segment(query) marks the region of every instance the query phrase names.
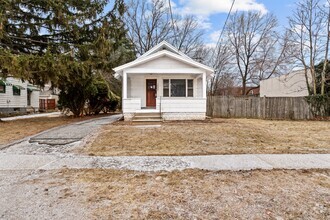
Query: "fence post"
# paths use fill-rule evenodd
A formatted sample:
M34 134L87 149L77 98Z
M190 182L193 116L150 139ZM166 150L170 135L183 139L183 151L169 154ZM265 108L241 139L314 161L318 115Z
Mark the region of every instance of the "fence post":
M266 118L266 112L265 114L266 110L266 97L264 96L265 97L261 97L260 107L261 109L260 114L261 112L261 118L264 119Z

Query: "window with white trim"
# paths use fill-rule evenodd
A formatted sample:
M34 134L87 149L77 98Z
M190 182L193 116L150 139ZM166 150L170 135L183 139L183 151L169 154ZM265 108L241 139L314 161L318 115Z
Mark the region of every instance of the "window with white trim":
M164 79L163 82L163 97L169 97L169 79Z
M187 97L193 97L193 80L192 79L188 79L187 82Z
M193 79L164 79L163 82L163 97L193 97Z
M20 96L21 94L21 88L18 86L13 85L13 95L16 96Z

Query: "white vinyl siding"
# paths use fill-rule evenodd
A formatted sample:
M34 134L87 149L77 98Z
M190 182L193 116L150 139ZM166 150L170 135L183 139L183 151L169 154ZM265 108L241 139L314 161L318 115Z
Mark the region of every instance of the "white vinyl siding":
M123 112L126 113L132 113L136 112L136 111L141 109L141 99L139 98L130 98L126 99L123 99Z
M0 93L0 108L24 108L28 107L28 103L27 98L28 92L27 88L28 82L22 82L21 80L10 77L5 80L6 84L6 92L4 93ZM39 99L40 91L32 91L31 96L31 106L35 108L35 109L39 109ZM13 88L14 84L16 86L22 87L20 90L20 95L14 95L13 92Z
M39 109L39 99L40 91L32 91L31 96L31 107L36 108L34 109Z
M172 58L164 56L159 58L158 59L147 62L146 63L135 66L135 68L146 68L146 69L150 68L154 68L156 67L160 69L168 69L169 67L173 69L179 68L191 68L191 66L182 62L176 60Z
M141 99L141 105L144 106L146 105L146 80L145 76L141 75L133 75L135 76L128 75L127 84L127 98L137 98Z
M202 78L198 78L196 81L196 94L197 92L196 97L203 97L203 90L202 86L203 88L203 83Z
M166 112L173 113L177 112L178 113L185 113L192 112L201 113L206 112L206 99L200 98L167 98L163 97L161 101L161 112Z
M6 85L6 93L0 93L0 108L22 108L27 107L27 82L23 82L20 80L12 78L8 78L5 80L8 85ZM26 89L21 89L21 91L20 95L13 95L13 86L11 85L15 85L20 86L25 88Z

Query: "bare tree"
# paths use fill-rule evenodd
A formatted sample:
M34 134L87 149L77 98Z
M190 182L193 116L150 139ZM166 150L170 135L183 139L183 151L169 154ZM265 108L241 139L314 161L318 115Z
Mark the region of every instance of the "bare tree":
M173 23L169 7L167 0L153 0L149 1L141 0L131 0L127 5L127 12L125 18L126 24L128 31L129 37L133 43L137 54L141 55L159 43L165 40L175 46L181 51L193 57L196 56L197 51L203 46L203 32L199 29L196 17L189 15L185 16L177 15L173 15Z
M324 57L324 61L322 70L321 75L321 95L324 95L325 93L325 87L326 79L325 79L328 63L329 41L330 43L330 0L327 0L327 7L325 7L326 9L324 10L326 17L326 40Z
M209 62L209 66L211 64L214 68L215 71L210 83L210 90L212 95L215 95L219 93L219 90L227 88L232 87L235 85L237 76L234 72L233 69L233 63L232 65L231 61L233 58L230 45L228 41L221 39L221 40L217 47L212 50L216 50L212 53L213 56Z
M142 0L131 0L127 5L127 12L125 16L125 20L128 31L129 37L134 45L137 54L141 55L150 49L157 44L169 37L171 28L171 24L169 12L167 6L163 0L153 0L150 2Z
M273 33L273 36L263 39L259 46L259 47L256 51L256 56L251 62L253 66L254 71L251 77L253 84L259 85L260 80L268 79L274 75L278 75L282 73L286 73L292 70L292 64L294 63L293 56L295 52L294 47L289 40L290 38L290 32L285 32L282 36L276 33Z
M181 51L186 54L190 55L192 57L198 56L198 54L201 50L205 49L203 43L204 32L200 29L199 30L199 26L198 22L195 17L191 15L187 15L183 17L181 17L177 15L175 20L174 21L174 25L172 33L174 34L169 41L174 45Z
M239 13L237 12L230 16L226 30L227 36L231 45L232 52L234 55L236 69L239 74L242 85L243 94L250 92L246 90L247 85L254 85L258 88L260 80L267 79L273 75L280 74L282 68L287 65L281 65L287 61L288 54L286 53L288 45L286 36L283 38L276 33L277 21L274 15L271 14L263 15L257 12L245 12Z
M324 32L330 27L325 28L325 17L329 18L322 10L320 0L304 0L304 1L297 3L297 7L293 14L289 19L290 30L292 37L292 41L297 45L298 51L296 58L300 61L304 69L307 86L310 94L317 94L317 82L315 68L315 63L322 59L322 55L325 51L325 47L328 48L329 44L324 42L329 38L329 34ZM312 82L309 82L308 74L310 73ZM327 51L326 53L325 61L327 59Z

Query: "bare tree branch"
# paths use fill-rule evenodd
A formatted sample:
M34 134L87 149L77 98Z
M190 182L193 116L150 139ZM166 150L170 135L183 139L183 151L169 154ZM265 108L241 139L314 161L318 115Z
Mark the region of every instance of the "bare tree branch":
M328 46L325 42L325 36L329 36L327 32L325 35L324 31L326 30L325 25L326 24L325 19L328 18L322 9L321 6L320 0L305 0L296 4L296 9L293 14L289 19L290 28L289 30L292 34L291 33L292 39L290 40L298 45L295 45L299 48L299 52L296 57L301 63L304 69L307 86L310 94L317 95L317 82L315 68L315 63L319 60L321 60L322 55L325 51ZM309 73L311 76L311 82L309 82Z
M192 57L196 57L198 54L198 50L203 47L203 32L199 29L196 17L191 15L185 16L177 15L173 15L173 24L171 20L170 10L165 0L153 0L149 1L139 0L131 0L128 4L128 11L126 14L125 19L129 37L135 46L136 54L141 55L159 43L165 40L172 44L184 53L185 53Z
M288 55L286 51L289 47L286 36L282 37L276 34L275 28L277 27L277 20L274 15L270 14L265 15L255 12L245 12L239 13L237 12L231 16L230 16L226 31L229 42L236 61L236 69L240 76L240 80L242 84L242 89L244 94L248 94L246 90L247 85L252 85L258 87L260 80L267 79L273 75L279 74L284 67L283 63L288 61Z

